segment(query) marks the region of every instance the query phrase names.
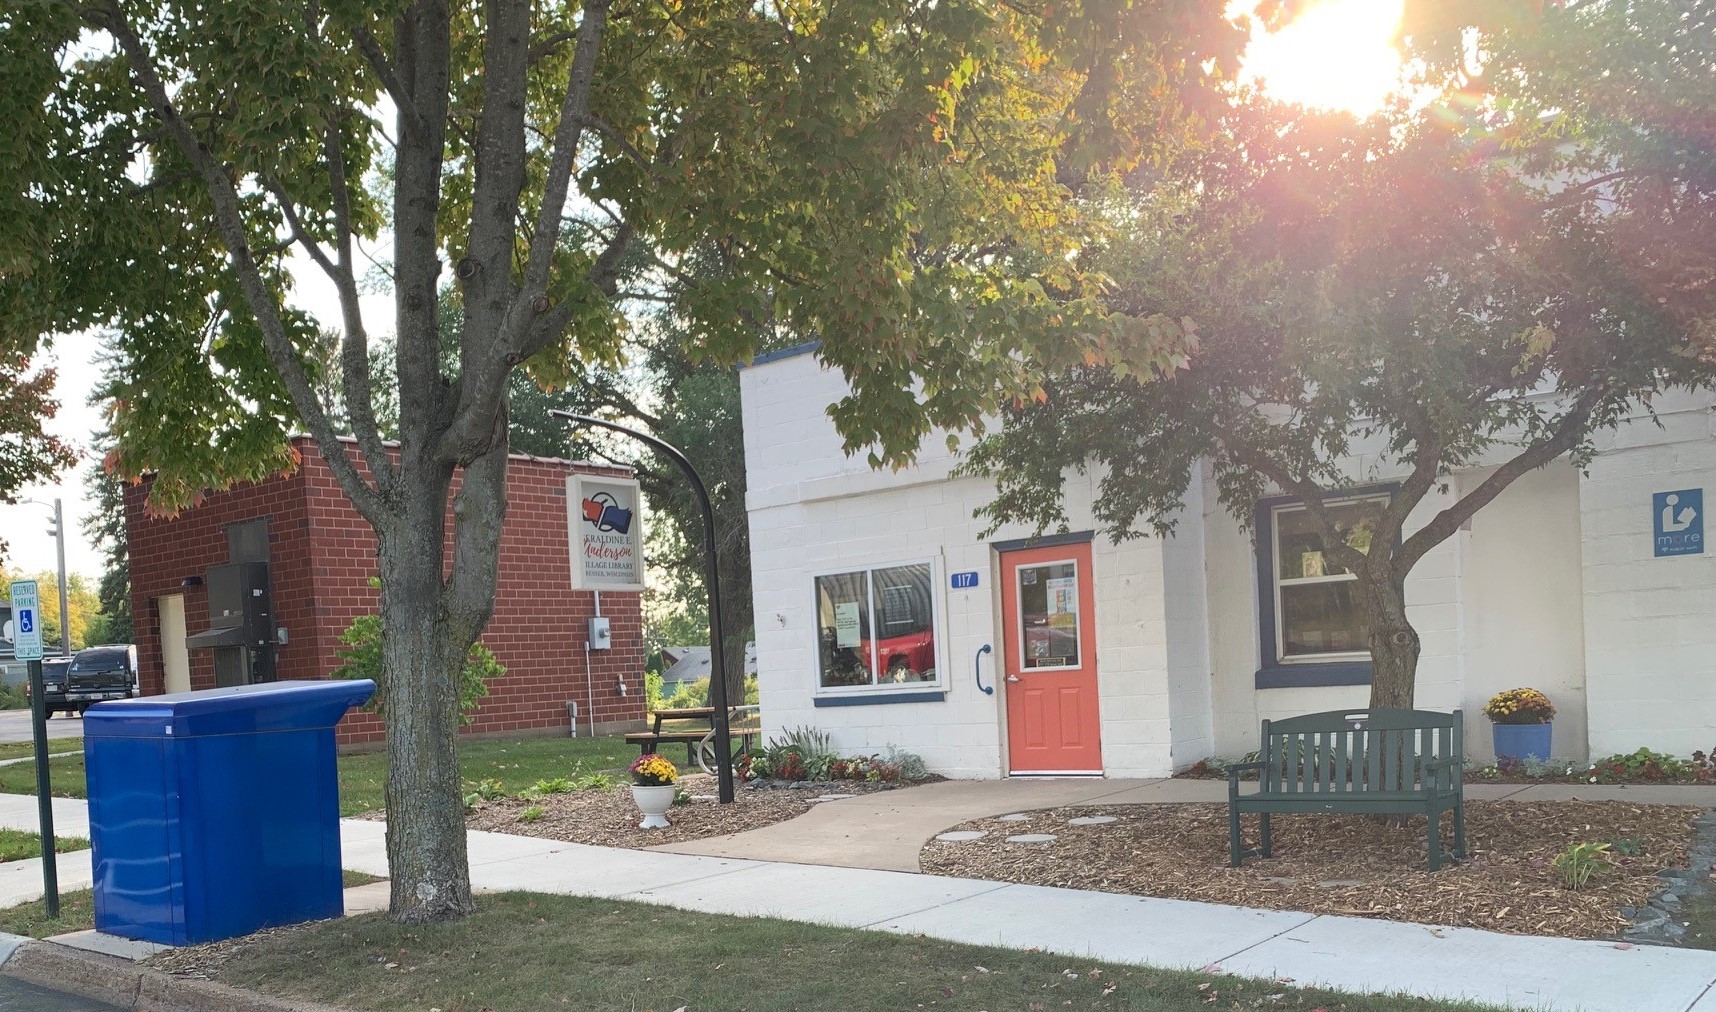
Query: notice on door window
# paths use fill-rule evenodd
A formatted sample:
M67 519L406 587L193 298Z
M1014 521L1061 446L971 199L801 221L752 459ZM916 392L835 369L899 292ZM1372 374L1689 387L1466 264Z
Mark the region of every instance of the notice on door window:
M841 648L856 647L860 645L860 605L856 602L837 603L834 610L836 639L836 646Z
M1051 617L1064 616L1076 616L1078 607L1076 577L1067 577L1051 578L1046 581L1047 599L1047 612Z

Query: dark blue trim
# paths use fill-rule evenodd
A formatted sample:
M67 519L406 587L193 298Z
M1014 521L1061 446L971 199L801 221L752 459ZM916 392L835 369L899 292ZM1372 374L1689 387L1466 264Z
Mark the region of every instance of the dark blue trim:
M1288 664L1276 661L1277 634L1274 597L1273 513L1280 506L1301 504L1298 496L1276 496L1259 500L1254 514L1256 586L1259 634L1260 666L1255 675L1255 688L1367 685L1371 682L1372 666L1370 661ZM1386 483L1325 493L1324 501L1383 495L1392 496L1399 487L1398 483Z
M925 691L873 693L813 697L813 706L820 707L869 705L927 702L940 702L945 700L946 694L945 690L927 690Z
M749 368L813 352L819 347L821 341L814 340L757 355L747 363L741 363L739 369Z
M1372 665L1369 661L1307 664L1280 664L1263 667L1255 673L1255 687L1260 689L1298 687L1369 685L1372 679Z
M1094 531L1077 532L1041 535L1037 537L990 542L990 547L999 552L1007 552L1039 548L1057 547L1067 545L1093 542Z

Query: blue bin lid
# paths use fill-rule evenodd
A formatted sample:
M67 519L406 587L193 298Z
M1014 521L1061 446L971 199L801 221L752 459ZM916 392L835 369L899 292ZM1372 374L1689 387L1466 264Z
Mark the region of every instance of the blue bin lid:
M84 738L192 737L332 727L352 707L364 704L375 692L375 682L365 679L345 680L289 680L103 702L91 707L84 716Z

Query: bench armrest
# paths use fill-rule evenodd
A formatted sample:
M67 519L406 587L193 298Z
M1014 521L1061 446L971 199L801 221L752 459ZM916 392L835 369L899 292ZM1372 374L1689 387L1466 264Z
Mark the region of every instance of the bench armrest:
M1239 774L1246 771L1256 771L1261 772L1267 764L1262 761L1231 764L1225 767L1229 783L1230 795L1237 794L1240 781Z
M1462 757L1443 757L1445 758L1431 760L1425 763L1425 768L1431 770L1437 770L1448 767L1462 767L1464 761Z

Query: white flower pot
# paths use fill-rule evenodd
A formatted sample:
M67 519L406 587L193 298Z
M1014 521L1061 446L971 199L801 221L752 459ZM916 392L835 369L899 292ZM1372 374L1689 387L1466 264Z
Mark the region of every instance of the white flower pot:
M670 824L665 815L673 805L677 789L675 784L656 786L645 786L633 785L631 789L634 801L644 818L639 824L639 828L648 829L667 828Z

